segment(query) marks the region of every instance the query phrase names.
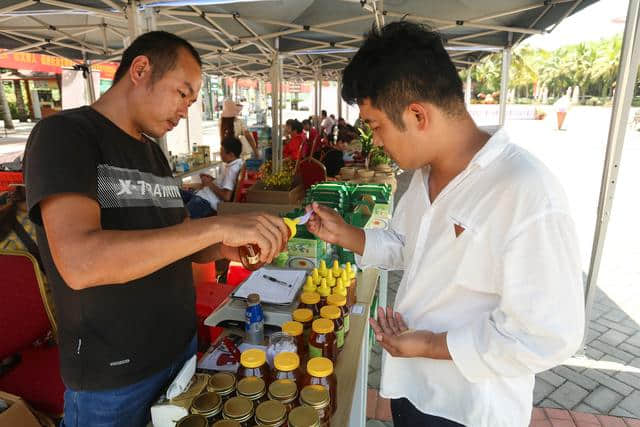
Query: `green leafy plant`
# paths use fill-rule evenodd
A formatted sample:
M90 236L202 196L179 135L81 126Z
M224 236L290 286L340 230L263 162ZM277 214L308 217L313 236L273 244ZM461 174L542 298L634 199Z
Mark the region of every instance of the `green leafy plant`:
M367 157L371 151L373 147L373 131L370 126L366 123L361 123L363 124L359 127L357 129L359 133L359 139L362 147L361 151L363 157Z
M370 154L369 167L375 167L382 164L389 164L391 160L387 155L385 151L380 147L373 147Z

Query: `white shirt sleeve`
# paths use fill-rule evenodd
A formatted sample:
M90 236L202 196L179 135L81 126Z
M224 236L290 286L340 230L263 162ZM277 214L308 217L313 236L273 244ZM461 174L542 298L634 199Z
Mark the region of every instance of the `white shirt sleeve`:
M362 257L355 253L356 264L362 269L372 267L379 268L385 270L400 270L404 269L404 237L392 229L387 230L377 229L365 229L365 245Z
M233 164L226 167L221 180L220 187L224 189L233 191L235 187L237 178L241 167L241 161Z
M501 277L500 302L496 309L462 327L448 331L447 342L452 359L465 378L472 383L502 377L513 377L534 374L562 363L578 349L584 335L584 303L583 276L576 234L573 223L569 216L561 212L550 212L530 220L506 243L499 273Z

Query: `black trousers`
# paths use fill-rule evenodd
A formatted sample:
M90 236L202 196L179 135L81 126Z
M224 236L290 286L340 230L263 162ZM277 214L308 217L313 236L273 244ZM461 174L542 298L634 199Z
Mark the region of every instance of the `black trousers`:
M418 410L410 401L405 398L399 399L391 399L391 410L393 419L394 427L458 427L462 425L453 421L443 418L423 413Z

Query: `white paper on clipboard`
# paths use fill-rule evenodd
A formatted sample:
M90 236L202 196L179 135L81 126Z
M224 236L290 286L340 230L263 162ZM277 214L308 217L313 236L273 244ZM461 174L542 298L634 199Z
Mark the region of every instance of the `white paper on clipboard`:
M303 284L306 274L306 270L296 270L264 268L260 268L252 273L245 282L240 285L234 293L234 298L239 298L246 299L249 294L256 293L260 295L261 302L267 303L284 305L292 303L299 290ZM264 278L265 275L291 285L290 287L284 285Z

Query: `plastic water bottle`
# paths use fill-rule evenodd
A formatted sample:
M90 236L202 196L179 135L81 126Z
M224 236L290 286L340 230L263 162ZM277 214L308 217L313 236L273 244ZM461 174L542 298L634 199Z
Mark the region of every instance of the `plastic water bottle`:
M264 344L264 316L260 301L260 296L256 293L248 295L247 301L248 305L246 309L245 316L246 317L245 324L246 338L249 344L262 345Z

